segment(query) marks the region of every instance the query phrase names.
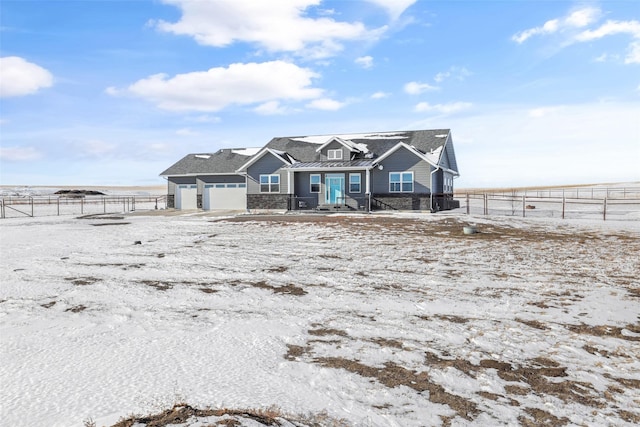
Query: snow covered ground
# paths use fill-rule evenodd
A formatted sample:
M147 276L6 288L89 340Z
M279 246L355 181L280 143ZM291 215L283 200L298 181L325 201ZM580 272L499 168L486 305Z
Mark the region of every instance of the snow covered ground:
M182 401L199 408L276 408L284 414L325 414L352 426L519 425L638 425L640 413L640 221L593 221L410 213L358 215L294 215L217 217L206 214L162 215L133 214L124 216L13 218L1 220L0 313L0 426L81 426L90 418L99 426L112 425L125 416L158 412ZM189 426L213 425L213 418L193 417ZM463 235L463 224L476 224L479 234ZM247 419L241 425L259 425Z

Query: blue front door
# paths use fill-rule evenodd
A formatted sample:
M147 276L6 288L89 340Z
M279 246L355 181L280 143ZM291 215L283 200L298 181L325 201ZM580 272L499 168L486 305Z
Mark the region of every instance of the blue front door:
M330 204L343 204L345 201L344 197L345 189L345 178L344 174L325 174L325 203Z

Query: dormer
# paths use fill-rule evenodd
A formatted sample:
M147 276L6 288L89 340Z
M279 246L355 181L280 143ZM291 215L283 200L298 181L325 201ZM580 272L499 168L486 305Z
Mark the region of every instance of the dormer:
M331 137L329 140L317 148L316 152L320 154L320 161L348 161L360 156L368 152L368 150L366 146L362 144L355 144L351 141L336 137Z

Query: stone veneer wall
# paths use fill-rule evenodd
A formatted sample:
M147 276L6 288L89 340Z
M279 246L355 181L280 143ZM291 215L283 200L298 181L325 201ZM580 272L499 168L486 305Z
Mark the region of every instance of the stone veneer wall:
M414 194L405 193L403 194L391 195L387 194L383 195L373 195L372 206L372 210L379 209L389 209L394 208L398 210L430 210L430 194ZM385 204L382 205L376 203L376 199L377 200Z
M166 207L169 208L175 208L175 196L173 195L167 195Z
M202 195L200 194L198 194L196 204L197 202L197 207L198 209L202 209L203 208L203 204Z
M288 209L289 194L247 194L247 209L263 209L284 210Z

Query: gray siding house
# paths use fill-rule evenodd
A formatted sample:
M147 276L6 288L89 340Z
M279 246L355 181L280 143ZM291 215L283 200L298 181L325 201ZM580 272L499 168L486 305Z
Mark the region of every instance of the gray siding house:
M358 134L275 137L262 148L238 149L222 149L215 153L189 154L160 174L168 180L168 206L178 209L289 210L362 210L366 211L383 209L440 211L459 207L459 202L453 199L454 180L459 174L450 129L378 132Z
M222 149L214 153L189 154L164 171L159 175L167 179L167 207L179 209L195 209L214 210L218 209L233 210L245 210L247 197L245 176L235 171L244 164L257 152L260 148L249 148L247 149Z
M367 210L385 209L438 211L459 207L459 203L453 199L453 181L459 174L450 130L446 129L392 132L379 132L360 134L283 137L274 138L236 171L246 177L247 191L247 209L268 209L291 210L315 209L322 210Z

